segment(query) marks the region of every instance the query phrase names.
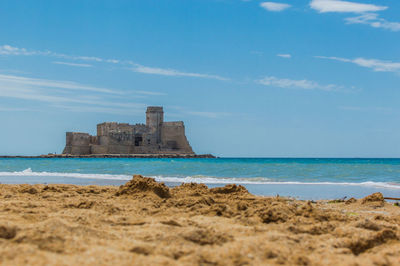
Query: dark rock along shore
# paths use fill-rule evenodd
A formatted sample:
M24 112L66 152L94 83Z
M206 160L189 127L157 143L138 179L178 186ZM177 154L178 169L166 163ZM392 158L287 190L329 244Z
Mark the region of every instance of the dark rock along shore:
M202 154L198 155L192 154L102 154L80 155L58 154L47 154L49 155L27 156L0 156L0 158L218 158L211 154Z

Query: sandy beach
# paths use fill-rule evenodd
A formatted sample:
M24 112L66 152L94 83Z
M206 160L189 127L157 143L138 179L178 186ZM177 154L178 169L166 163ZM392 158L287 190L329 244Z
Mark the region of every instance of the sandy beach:
M231 185L210 189L200 184L184 184L174 188L170 188L149 178L137 176L123 186L31 185L0 185L0 264L7 265L187 265L352 265L400 265L400 207L384 201L381 194L377 193L363 199L342 201L301 201L280 197L261 197L252 195L242 186Z

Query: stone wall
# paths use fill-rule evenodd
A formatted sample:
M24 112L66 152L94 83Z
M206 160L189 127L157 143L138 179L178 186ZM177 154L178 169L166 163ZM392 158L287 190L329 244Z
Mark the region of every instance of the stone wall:
M163 119L164 114L163 109L162 107L148 107L146 113L146 125L149 130L150 130L150 134L154 135L155 139L155 141L157 144L161 143L161 129L163 122L164 117Z
M109 154L108 151L108 146L98 145L92 145L91 148L91 154Z
M64 149L63 154L82 155L90 154L90 143L91 137L88 133L68 132L66 134L66 145Z
M165 149L172 152L178 152L184 154L194 154L194 153L186 137L184 123L181 121L177 122L164 122L162 126L161 134L162 138L162 142Z
M128 124L128 123L105 122L97 125L97 136L107 136L111 133L123 133L121 132L132 134L133 132L133 126Z

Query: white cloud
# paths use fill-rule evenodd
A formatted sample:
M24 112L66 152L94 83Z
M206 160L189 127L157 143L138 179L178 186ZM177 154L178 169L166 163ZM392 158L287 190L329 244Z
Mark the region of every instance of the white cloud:
M29 55L32 53L30 53L24 48L19 48L13 47L9 45L3 45L1 46L0 47L0 54L3 55Z
M0 46L0 55L23 55L28 56L39 55L72 60L83 61L87 61L101 63L106 63L124 65L124 66L129 65L135 66L131 70L139 73L159 75L165 76L186 77L194 77L199 78L214 79L224 81L230 80L227 78L216 75L198 73L190 72L184 72L177 70L166 68L150 67L135 63L127 60L123 61L115 59L106 59L98 57L88 56L79 56L69 55L48 51L44 52L40 51L30 51L24 48L13 47L9 45ZM77 64L73 63L61 62L57 61L52 63L74 66L88 67L93 65L85 64Z
M353 60L352 61L352 62L360 66L364 67L371 68L375 71L382 72L399 72L400 70L400 63L396 62L378 60L376 59L371 59L357 58Z
M260 6L265 9L269 11L272 11L277 12L282 11L290 7L291 7L291 5L283 3L271 2L263 2L259 4L261 5Z
M99 95L106 94L108 99L115 98L135 98L149 96L162 96L167 94L161 92L138 90L131 90L128 92L123 92L118 90L84 85L76 82L31 78L19 76L0 74L0 91L10 91L14 88L21 93L25 92L29 93L33 91L39 91L48 90L53 93L57 93L61 92L65 94L67 92L79 93L86 92L94 92L98 94L94 95L79 96L80 102L90 100L96 104L99 99ZM126 104L119 104L120 107L130 107L130 103Z
M346 13L356 13L361 15L354 17L345 18L346 24L361 24L368 25L375 28L381 28L393 31L400 31L400 22L391 22L379 17L379 16L376 12L382 11L387 9L387 6L381 6L372 4L368 4L345 1L335 0L312 0L310 3L310 7L316 10L321 13L333 12Z
M149 74L153 74L167 76L176 76L191 77L204 78L220 80L225 81L229 79L220 76L214 75L195 73L185 72L177 71L179 70L161 68L144 66L142 65L135 64L135 67L131 68L132 71L140 73Z
M345 21L349 24L363 24L368 25L375 28L381 28L393 31L400 31L400 23L398 22L390 22L382 18L379 18L378 14L372 13L366 13L368 14L363 14L359 16L355 17L346 18Z
M367 4L347 1L335 0L313 0L309 3L311 8L316 10L321 13L332 12L360 13L371 12L375 12L385 10L388 8L385 6L380 6L372 4Z
M400 73L400 62L384 61L385 60L372 59L358 58L352 59L337 57L315 56L317 58L332 60L351 63L355 64L359 66L369 68L375 71L380 72L393 72Z
M75 82L40 79L0 74L0 98L10 98L33 102L44 103L52 107L64 109L68 111L100 112L105 113L121 114L132 113L136 110L143 112L147 104L131 102L136 96L131 93L147 95L159 95L155 92L139 91L132 91L125 93L119 91L80 84ZM25 105L23 106L15 106L14 109L0 107L0 111L25 111Z
M287 58L291 58L292 57L291 54L277 54L278 57Z
M204 117L209 118L214 118L212 119L223 117L229 116L230 115L229 113L221 112L212 112L194 111L188 111L187 114L191 115Z
M75 82L65 81L59 81L44 79L31 78L19 76L9 75L0 74L0 82L4 82L1 85L8 84L29 85L37 87L48 87L64 89L75 90L82 90L96 92L114 94L121 94L123 93L116 90L109 89L90 86L80 84Z
M76 63L64 62L56 61L52 63L57 64L70 66L79 67L91 67L94 65L86 64Z
M263 85L284 88L293 88L309 90L314 90L335 91L342 89L344 87L336 85L332 84L324 85L320 84L317 82L304 79L302 80L295 80L283 78L278 78L271 76L269 76L257 81L259 83Z
M197 116L215 119L217 118L221 118L232 115L231 113L223 112L202 111L200 111L190 110L189 108L180 106L172 106L174 105L168 107L169 110L176 110L176 113L168 113L169 116L179 117L183 117L187 115Z
M334 57L320 56L314 56L315 58L326 59L334 60L344 62L352 62L352 60L350 59L338 57Z
M58 108L66 110L72 112L84 113L88 112L93 113L104 113L121 115L125 115L128 113L131 115L136 115L143 114L143 110L147 107L143 106L132 106L132 108L121 108L109 107L87 106L65 105L61 104L55 104L51 106Z
M106 62L109 63L118 64L122 62L120 60L112 59L107 59Z
M3 45L1 46L0 47L0 55L45 55L49 53L49 52L32 51L26 50L28 49L15 47L8 45Z
M163 96L168 94L161 92L148 91L138 90L133 91L138 94L153 96Z

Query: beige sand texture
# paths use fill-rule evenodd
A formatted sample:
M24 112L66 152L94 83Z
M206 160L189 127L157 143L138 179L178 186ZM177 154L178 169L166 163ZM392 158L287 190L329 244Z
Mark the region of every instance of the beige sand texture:
M361 200L352 199L346 202L308 202L279 197L261 197L252 195L242 186L232 185L210 189L200 184L185 184L171 189L149 178L135 177L125 185L120 187L61 185L0 185L0 263L4 265L400 265L400 208L384 201L381 194L377 193Z

